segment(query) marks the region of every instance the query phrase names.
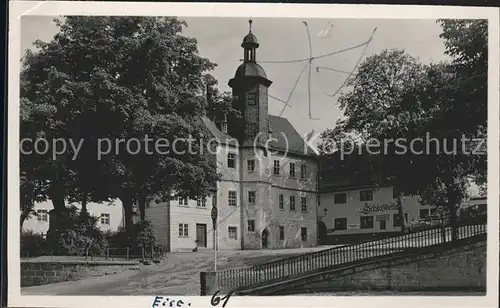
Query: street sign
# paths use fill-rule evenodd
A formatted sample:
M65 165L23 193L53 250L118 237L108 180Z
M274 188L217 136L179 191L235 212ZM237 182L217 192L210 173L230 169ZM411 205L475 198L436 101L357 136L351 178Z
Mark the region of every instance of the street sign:
M211 211L211 217L214 222L216 221L218 216L218 212L217 207L214 206Z

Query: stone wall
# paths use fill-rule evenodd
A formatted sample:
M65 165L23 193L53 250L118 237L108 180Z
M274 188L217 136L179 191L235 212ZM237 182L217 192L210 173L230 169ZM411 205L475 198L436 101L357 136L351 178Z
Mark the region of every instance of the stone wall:
M118 262L114 261L109 262L99 261L91 261L87 262L83 261L31 261L23 260L21 263L21 287L33 286L66 281L78 280L85 277L98 276L113 274L129 269L137 269L137 262L129 261Z
M486 292L486 240L476 243L466 244L460 247L455 243L447 243L456 245L444 245L440 247L430 247L435 250L423 250L418 254L404 254L397 257L387 257L339 269L326 270L319 274L313 274L249 290L242 291L241 295L267 295L300 294L310 292L338 292L388 290L398 291L449 290L474 291Z

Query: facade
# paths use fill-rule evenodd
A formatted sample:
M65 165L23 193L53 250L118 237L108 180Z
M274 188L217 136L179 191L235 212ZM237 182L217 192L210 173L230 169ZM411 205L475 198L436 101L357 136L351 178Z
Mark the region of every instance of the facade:
M117 231L119 227L123 225L123 208L120 200L113 200L112 202L106 203L87 203L87 210L92 216L99 217L98 226L104 231ZM38 214L37 216L33 216L26 220L23 225L23 230L29 230L38 233L46 234L49 227L49 223L50 217L49 213L53 208L52 202L49 199L48 201L40 202L35 204L35 210ZM81 205L77 203L72 204L79 209L81 209Z
M314 151L307 146L303 139L287 119L268 114L268 98L267 91L272 82L268 79L264 70L256 61L256 50L259 46L257 39L250 31L243 41L244 61L237 69L234 77L228 82L237 100L234 107L241 111L243 119L235 120L230 118L216 123L207 117L201 119L210 133L217 141L216 159L218 172L223 176L218 183L216 196L202 200L173 200L163 203L152 203L146 210L146 216L151 220L157 239L171 251L192 249L197 245L198 249L213 249L215 245L221 250L230 249L300 248L314 246L317 242L317 186L318 170ZM214 234L210 212L213 203L218 209L217 237Z
M392 187L374 188L368 185L345 188L340 187L332 191L325 191L320 193L320 206L318 209L319 220L323 223L326 228L326 238L328 243L335 243L366 238L371 238L389 233L401 232L401 219L399 216L397 204L397 196ZM406 225L410 225L433 216L437 215L437 208L420 204L418 200L418 196L404 196L402 201L404 217Z

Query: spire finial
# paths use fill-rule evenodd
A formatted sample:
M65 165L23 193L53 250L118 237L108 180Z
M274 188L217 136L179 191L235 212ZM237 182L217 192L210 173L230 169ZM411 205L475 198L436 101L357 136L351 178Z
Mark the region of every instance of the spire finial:
M249 33L251 33L252 27L252 19L249 19Z

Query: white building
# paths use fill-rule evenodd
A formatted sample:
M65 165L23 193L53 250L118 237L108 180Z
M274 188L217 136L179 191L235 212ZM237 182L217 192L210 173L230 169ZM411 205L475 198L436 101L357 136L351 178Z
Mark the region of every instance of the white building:
M99 218L98 225L103 231L117 231L119 227L123 225L123 208L120 200L115 200L111 202L101 203L87 203L87 210L91 215ZM35 210L38 215L26 220L23 225L23 230L30 230L34 232L46 234L49 227L49 220L50 218L48 212L53 209L52 201L48 200L47 201L38 203L35 204ZM81 205L77 203L72 204L79 209L81 209Z

